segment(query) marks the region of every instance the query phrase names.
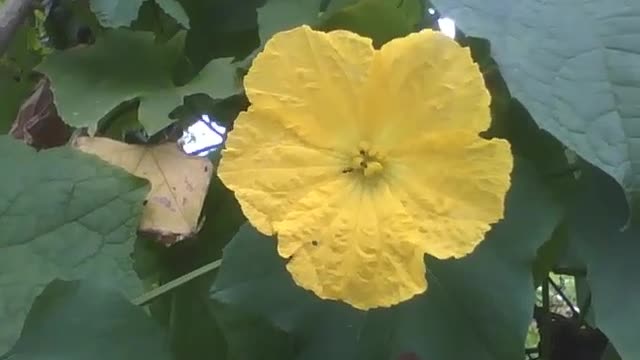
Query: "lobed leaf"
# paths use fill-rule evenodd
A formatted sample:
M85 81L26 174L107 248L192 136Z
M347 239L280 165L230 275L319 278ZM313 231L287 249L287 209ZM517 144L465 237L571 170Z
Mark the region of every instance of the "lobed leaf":
M0 286L0 353L6 351L16 339L31 302L51 279L99 278L113 284L133 297L143 290L133 269L129 256L133 248L138 219L142 210L142 202L148 190L147 182L135 177L92 156L64 147L39 152L7 136L0 136L0 168L7 170L0 173Z
M92 46L75 48L50 55L36 68L50 78L57 108L64 121L75 127L88 127L93 130L97 129L98 122L123 103L134 100L139 101L139 120L149 134L154 134L173 122L168 115L182 103L185 96L200 93L206 94L214 98L226 98L233 95L239 91L235 78L235 71L230 58L223 58L212 60L188 83L182 86L177 86L172 82L173 69L182 55L183 34L178 34L169 42L162 44L155 43L151 33L122 30L113 30L106 33Z

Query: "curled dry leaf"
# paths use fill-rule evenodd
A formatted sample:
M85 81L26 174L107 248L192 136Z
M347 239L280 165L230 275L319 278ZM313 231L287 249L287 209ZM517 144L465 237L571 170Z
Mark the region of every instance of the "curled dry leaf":
M10 133L14 138L22 140L27 144L39 150L64 145L69 139L71 135L71 128L63 122L59 115L53 102L53 96L48 79L43 78L36 86L34 91L30 97L22 104L12 127Z
M142 215L139 227L140 232L152 236L158 241L169 246L193 235L199 231L199 218L212 174L212 164L208 159L186 155L175 143L165 143L158 145L146 145L128 144L110 139L98 137L78 137L73 142L73 146L84 152L96 155L107 162L125 169L132 174L147 179L151 184L151 189L144 203L145 209Z

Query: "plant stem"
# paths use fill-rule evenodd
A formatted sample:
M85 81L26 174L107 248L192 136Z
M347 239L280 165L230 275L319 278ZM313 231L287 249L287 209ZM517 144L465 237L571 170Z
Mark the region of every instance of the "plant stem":
M17 30L34 8L34 0L7 0L0 10L0 57L4 54L12 40Z
M578 324L582 325L586 324L586 316L587 316L590 309L592 300L591 299L591 293L590 290L585 301L585 302L581 308L580 307L580 312L578 320Z
M216 260L175 279L168 282L152 290L147 292L132 300L132 303L139 306L147 305L159 297L171 292L180 286L193 280L220 267L222 260Z
M549 279L548 277L543 280L542 286L542 324L539 324L540 339L541 345L539 356L542 359L548 360L550 356L551 348L550 336L551 324L550 308L549 291Z

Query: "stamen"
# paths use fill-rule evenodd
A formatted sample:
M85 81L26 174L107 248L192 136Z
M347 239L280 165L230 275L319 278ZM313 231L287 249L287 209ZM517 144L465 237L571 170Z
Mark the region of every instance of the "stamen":
M363 172L366 177L369 177L377 174L383 171L383 167L381 163L377 161L371 161L369 162L368 162L366 167L364 167Z

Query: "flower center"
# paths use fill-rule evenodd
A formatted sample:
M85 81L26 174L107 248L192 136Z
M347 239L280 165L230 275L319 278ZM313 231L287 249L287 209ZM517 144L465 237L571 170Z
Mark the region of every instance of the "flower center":
M382 162L380 160L380 156L375 152L370 150L368 143L362 142L357 153L352 158L350 166L346 168L343 172L347 173L358 172L362 174L366 177L372 177L382 172L383 168Z

